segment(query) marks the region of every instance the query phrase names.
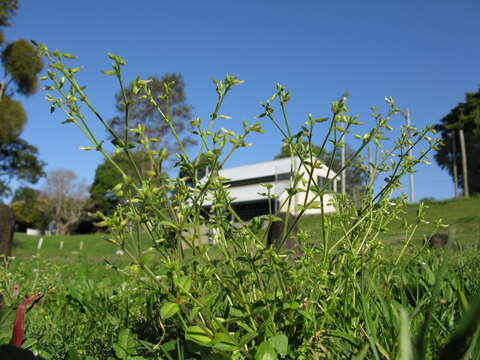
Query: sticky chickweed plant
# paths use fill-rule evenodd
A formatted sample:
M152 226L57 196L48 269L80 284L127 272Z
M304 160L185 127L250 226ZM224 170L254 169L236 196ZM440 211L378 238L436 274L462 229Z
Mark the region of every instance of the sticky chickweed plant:
M160 330L142 341L141 353L145 358L182 359L447 359L459 358L472 359L479 346L475 314L479 312L479 303L468 304L473 291L461 272L452 271L446 282L442 255L410 245L416 227L424 221L424 207L420 205L416 224L406 224L401 249L389 258L383 254L382 237L391 222L403 215L404 196L393 198L403 176L428 159L428 153L438 145L431 137L432 128L419 129L403 124L392 142L392 118L401 120L401 113L391 98L386 98L386 115L372 107L373 128L356 136L361 144L342 169L320 185L312 172L324 164L330 168L346 137L365 128L357 117L349 115L345 97L331 104L331 115L327 118L316 118L310 114L300 129L292 129L287 117L287 104L292 94L279 84L275 92L262 106L259 122L244 124L240 133L215 126L218 121L228 125L222 107L225 97L243 81L232 75L213 82L218 99L208 120L196 118L190 122L200 147L194 157L190 158L173 126L168 102L171 86L166 84L161 107L149 88L149 81L137 78L132 83L133 95L146 99L156 108L178 143L175 166L186 177L170 178L164 175L163 164L170 154L154 148L159 139L147 137L144 126L129 129L129 107L135 100L126 92L122 72L125 62L119 56L108 54L113 64L104 74L116 78L123 94L125 134L117 134L109 126L76 78L79 68L67 67L72 56L37 44L38 52L49 60L49 69L44 77L50 109L64 111L66 123L78 127L89 143L81 149L101 152L124 177L112 190L121 201L113 215L95 214L99 219L98 225L107 228L106 240L118 246L130 259L129 271L155 301L158 310L149 310L151 326ZM261 121L271 121L283 137L283 144L301 161L292 171L288 195L279 207L295 215L295 221L286 224L279 246L267 246L264 225L279 220L272 207L271 214L245 222L232 207L228 187L218 173L237 150L250 145L247 141L250 133L263 133ZM359 203L330 191L329 187L355 160L367 146L375 147L374 161L368 165L370 178ZM302 224L302 216L311 208L322 210L318 220L321 225L319 233L301 232L296 236L302 250L298 257L281 247L294 227ZM91 130L91 117L100 122L111 136L114 152L127 154L136 173L132 176L118 164L100 139ZM141 172L131 153L140 147L147 153L147 170ZM321 122L328 125L319 150L311 145ZM326 194L331 194L337 212L324 214ZM299 191L309 194L300 205L291 200ZM320 161L327 146L335 149L324 163ZM424 146L417 157L411 157L412 150ZM267 184L263 196L273 198ZM198 176L206 165L209 169L205 177ZM149 247L142 247L145 237L149 239ZM207 236L214 239L214 245L204 240Z

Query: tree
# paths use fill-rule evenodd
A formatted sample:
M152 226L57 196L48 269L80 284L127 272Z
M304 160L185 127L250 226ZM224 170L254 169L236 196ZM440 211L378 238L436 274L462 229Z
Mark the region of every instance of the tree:
M43 230L46 229L50 220L47 212L48 204L47 200L43 197L41 192L38 190L23 186L16 190L12 198L11 207L15 215L15 219L17 231L26 231L27 228L34 228Z
M21 181L26 181L32 183L36 183L44 174L43 168L45 164L37 158L38 152L37 148L29 144L24 140L18 138L14 141L5 143L0 141L0 196L4 195L9 193L8 181L14 178Z
M26 114L21 103L13 98L16 93L27 96L34 94L38 86L37 74L43 69L42 61L31 44L25 40L19 40L3 45L3 32L0 30L0 46L2 46L2 61L5 76L0 81L0 197L10 193L8 182L13 178L20 180L36 183L43 174L44 163L37 158L38 152L36 148L20 138L22 132L27 119ZM0 27L10 25L9 20L11 16L15 15L18 5L18 0L0 0Z
M9 20L12 16L16 15L16 12L18 8L18 0L1 0L0 3L0 27L9 26L10 26Z
M160 80L154 76L150 77L149 87L157 101L162 112L170 118L177 134L182 138L182 142L185 147L194 144L193 139L185 133L188 128L188 122L191 118L191 106L186 103L185 90L185 84L181 75L176 73L165 74ZM132 83L126 90L127 97L133 102L129 105L129 128L134 128L140 124L146 126L146 135L155 138L159 139L157 150L164 148L170 153L178 151L178 146L172 134L170 127L155 107L151 105L149 100L143 98L139 95L135 95ZM115 94L116 105L116 109L119 115L111 119L109 123L114 133L118 135L121 139L125 139L125 123L124 119L125 111L125 105L122 92ZM167 83L171 90L169 97L165 99Z
M48 208L52 219L55 225L57 235L64 235L69 234L73 231L76 224L81 218L86 204L88 200L87 190L88 188L83 182L79 181L76 175L73 171L61 169L51 170L47 175L43 193L48 202Z
M41 196L41 192L39 190L24 186L20 186L22 187L17 188L12 198L12 203L15 202L34 202L38 200Z
M438 149L435 155L435 160L442 169L446 169L453 178L454 172L454 162L458 169L462 169L462 160L460 148L459 130L462 129L464 133L467 157L468 181L471 194L480 192L480 88L478 91L466 94L465 101L460 103L454 108L444 117L440 121L436 128L442 139L444 145ZM459 186L464 189L465 183L462 171L459 171L458 176Z
M360 158L356 158L351 166L347 168L346 177L346 192L355 200L368 181L368 174L362 166L362 162ZM333 159L331 166L332 170L337 173L341 170L341 153L339 148L334 155L333 152L326 151L319 157L320 150L320 146L312 145L312 150L315 155L323 161L326 166L329 166L333 155ZM290 156L290 146L286 145L282 146L281 151L274 159L278 159ZM347 161L355 154L355 150L347 144L345 146L345 156Z

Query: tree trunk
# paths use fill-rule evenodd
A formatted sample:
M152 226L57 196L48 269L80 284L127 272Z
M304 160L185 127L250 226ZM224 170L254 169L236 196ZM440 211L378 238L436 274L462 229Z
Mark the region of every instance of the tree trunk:
M15 219L14 214L10 207L4 204L0 203L0 255L11 256L11 252L14 232L15 223Z

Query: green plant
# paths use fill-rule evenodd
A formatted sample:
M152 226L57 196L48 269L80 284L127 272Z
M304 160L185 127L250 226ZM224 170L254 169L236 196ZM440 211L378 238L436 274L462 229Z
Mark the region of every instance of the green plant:
M117 78L123 95L125 134L116 134L96 109L74 77L80 68L67 67L64 62L75 57L40 45L39 52L48 58L50 70L43 79L49 81L47 98L53 111L59 109L67 115L66 123L72 123L82 131L91 143L82 149L100 151L122 176L124 180L112 189L120 202L112 215L98 214L100 226L109 227L108 241L118 246L130 259L129 273L148 288L148 302L160 306L148 306L147 322L159 331L138 338L144 347L141 356L162 356L167 359L333 359L429 358L448 348L447 339L454 330L457 319L463 315L476 288L466 283L462 271L452 270L451 283L445 282L442 257L425 249L411 250L411 241L418 226L425 222L424 207L420 206L414 223L405 225L401 249L389 259L381 255L382 239L391 222L402 216L406 198L393 198L403 175L425 160L437 143L430 137L431 128L417 130L404 123L395 141L387 141L391 118L400 113L391 98L386 98L388 108L385 116L372 107L372 116L375 126L362 135L356 135L361 144L335 178L351 165L368 144L375 144L375 157L369 181L359 205L335 193L336 213L327 215L323 210L331 180L319 185L312 175L314 168L323 165L314 155L312 140L319 123L328 122L327 132L320 146L320 154L330 142L334 146L325 164L330 168L345 135L361 124L355 116L350 116L344 98L331 104L331 118L316 118L311 115L298 131L293 131L288 122L286 105L292 95L282 86L277 84L275 93L262 105L263 110L259 117L271 121L282 135L283 141L300 160L299 166L292 169L291 185L282 206L296 214L295 222L287 225L282 244L307 210L313 208L321 209L319 237L304 231L299 235L304 255L292 260L287 250L266 247L265 234L253 223L245 223L232 208L229 193L218 172L236 150L246 146L249 133L262 131L261 123L243 123L243 132L237 133L223 128L215 130L216 121L231 118L220 111L225 97L235 87L243 82L228 74L223 81L214 80L217 102L207 124L197 118L190 122L201 146L191 161L175 129L168 111L169 84L160 99L167 109L159 105L149 86L149 81L137 78L131 85L131 92L154 106L174 135L180 149L176 165L185 177L169 179L160 172L167 152L149 148L159 140L147 136L147 129L141 125L129 130L129 106L133 100L124 89L121 68L126 64L119 56L109 54L113 69L104 72ZM133 177L105 150L104 143L93 134L82 109L88 109L105 127L111 136L116 153L124 153L134 170ZM467 321L459 331L467 355L478 345L476 323ZM148 158L141 172L131 153L138 143L144 147ZM128 350L122 356L135 356L132 338L125 329L121 341ZM205 229L218 235L215 246L204 243ZM304 203L294 206L292 199L297 192L306 192ZM416 158L409 155L411 149L423 143L427 146ZM440 336L431 336L433 323L441 329ZM206 165L210 171L202 180L198 175ZM144 235L150 239L149 247L141 246ZM382 177L385 183L377 190L374 184ZM271 222L277 219L272 212L264 218ZM267 186L265 197L272 197ZM475 315L467 313L466 318L471 320ZM438 220L434 230L443 225ZM440 296L450 301L446 306Z

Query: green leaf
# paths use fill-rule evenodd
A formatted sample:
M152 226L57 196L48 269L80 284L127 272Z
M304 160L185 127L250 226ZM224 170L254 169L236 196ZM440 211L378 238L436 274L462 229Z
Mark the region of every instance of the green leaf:
M219 350L221 351L232 352L238 350L238 346L235 340L230 334L226 333L216 333L213 340L214 344L214 348Z
M102 70L102 72L101 70L102 74L107 75L114 75L116 74L115 70Z
M212 334L199 326L191 326L187 329L185 338L198 344L204 346L211 346L212 342L211 338Z
M257 349L255 356L255 360L275 360L277 359L277 355L273 346L268 342L264 341L260 345Z
M178 278L177 282L177 286L185 293L189 293L191 286L192 282L191 278L186 276L181 276L183 277Z
M145 265L151 266L155 261L157 258L156 254L153 252L148 252L144 254L143 254L140 259L140 264Z
M269 339L270 344L273 346L277 353L283 356L287 355L288 347L288 339L286 335L282 333L280 333L275 336Z
M242 347L247 344L259 334L256 332L249 332L241 338L239 342L239 346Z
M62 56L67 59L75 59L78 57L76 56L75 56L69 53L62 53Z
M172 340L170 341L165 343L161 345L162 349L167 352L173 351L175 350L177 346L177 341L179 340Z
M137 347L137 342L134 336L128 328L120 330L118 337L118 343L113 345L113 348L117 357L123 360L124 359L126 360L130 355L135 355Z
M160 310L160 314L161 318L165 320L176 314L180 309L179 305L175 303L169 302L167 302L163 304Z
M309 312L305 310L300 310L302 309L296 311L300 312L299 313L309 320L313 322L315 321L315 320Z
M8 343L12 335L13 324L15 319L15 309L8 307L2 307L0 310L0 343Z

